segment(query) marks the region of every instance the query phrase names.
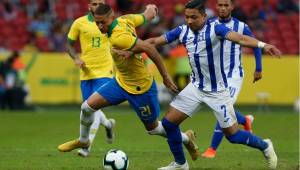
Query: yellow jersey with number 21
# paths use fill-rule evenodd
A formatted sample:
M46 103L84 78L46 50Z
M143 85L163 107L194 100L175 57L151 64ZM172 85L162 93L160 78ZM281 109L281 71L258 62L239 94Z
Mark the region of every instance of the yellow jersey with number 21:
M116 79L119 85L126 91L131 94L142 94L147 91L148 91L151 86L153 81L153 77L148 71L143 59L142 59L141 55L134 55L129 58L125 58L116 54L112 53L115 65L117 69L116 72ZM128 50L132 49L135 45L138 39L135 28L145 23L145 19L144 15L140 14L131 14L127 15L124 15L115 19L109 29L108 35L112 48L120 50Z

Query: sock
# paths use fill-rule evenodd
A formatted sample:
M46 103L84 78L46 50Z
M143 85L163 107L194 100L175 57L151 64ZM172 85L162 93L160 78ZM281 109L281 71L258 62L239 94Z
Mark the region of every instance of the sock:
M111 128L111 123L107 118L105 114L100 110L99 110L95 113L98 114L99 114L100 118L100 122L103 126L107 128Z
M86 115L81 112L80 119L80 135L79 140L82 142L87 142L89 140L90 128L93 122L94 118L94 114L90 115Z
M242 130L238 130L235 134L227 137L226 138L232 143L242 144L247 145L251 147L256 148L262 151L266 149L268 146L268 144L259 137L254 135L251 133L247 131Z
M89 136L90 146L88 149L90 150L91 147L95 137L99 128L100 122L100 114L97 113L99 112L95 112L94 115L94 120L90 128Z
M94 110L85 102L84 102L81 107L80 122L80 135L79 140L82 142L87 142L89 140L90 128L94 120Z
M222 129L217 121L216 127L215 127L211 143L210 147L214 149L215 150L217 150L218 147L222 141L224 135Z
M246 119L244 115L237 111L235 112L238 124L240 124L245 125L246 123Z
M165 118L162 120L162 124L166 132L170 149L174 157L176 163L183 165L186 161L183 150L182 143L182 137L180 131L179 126L170 122L166 119Z
M157 135L167 138L167 135L165 130L163 126L162 127L162 122L160 121L158 121L158 126L154 129L150 131L148 131L148 134L151 135ZM182 140L183 143L186 144L189 142L189 138L188 137L185 133L181 132Z

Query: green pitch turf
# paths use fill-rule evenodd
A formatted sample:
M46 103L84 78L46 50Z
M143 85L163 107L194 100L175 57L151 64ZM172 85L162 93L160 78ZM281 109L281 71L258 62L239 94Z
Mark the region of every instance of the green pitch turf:
M59 153L56 146L71 139L78 137L79 127L79 114L77 109L45 109L37 112L29 111L8 112L0 110L0 170L93 170L102 169L102 159L104 155L109 149L116 148L124 151L128 154L130 162L129 167L130 170L155 170L159 167L167 165L172 159L166 140L160 137L147 135L142 125L133 112L127 108L123 108L114 107L106 110L108 117L112 117L116 119L116 141L111 145L105 143L104 134L104 129L102 126L99 132L94 143L90 157L84 158L77 156L76 151L68 153ZM299 118L298 114L283 110L277 111L272 110L270 113L255 113L254 132L259 136L272 139L279 159L278 166L278 170L295 170L299 168L299 126L298 122ZM219 149L215 159L208 159L200 158L194 163L186 152L186 156L189 162L191 170L256 170L267 169L265 160L261 152L241 145L233 145L224 140ZM182 126L182 130L194 129L197 134L197 140L201 153L208 147L215 122L215 119L210 111L206 110L195 115L192 119L187 120ZM247 110L241 110L247 113Z

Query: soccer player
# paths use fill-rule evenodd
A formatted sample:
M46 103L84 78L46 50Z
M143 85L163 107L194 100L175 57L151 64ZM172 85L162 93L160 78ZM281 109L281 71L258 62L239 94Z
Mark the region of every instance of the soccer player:
M90 0L88 5L89 7L89 13L75 20L72 25L68 34L67 50L70 56L74 61L74 62L80 69L81 90L83 99L85 101L96 90L107 82L112 79L113 75L113 60L110 52L110 48L109 41L106 35L100 32L100 31L96 25L93 16L96 9L99 5L105 3L104 0ZM95 120L91 126L91 130L89 134L88 133L90 144L88 148L78 150L78 154L84 157L88 156L94 139L97 132L100 124L104 126L106 131L106 139L107 143L112 143L114 138L113 128L115 124L115 119L107 119L105 115L102 111L98 109L95 113ZM80 131L84 130L86 126L88 126L84 119L83 113L81 111L80 122ZM74 48L76 40L80 40L81 50L81 55L78 55Z
M159 170L189 170L189 165L185 158L184 153L182 148L180 130L179 126L186 118L191 117L200 104L206 103L212 109L227 139L232 143L246 145L258 149L262 151L268 163L269 168L275 169L277 165L277 157L270 139L263 140L249 132L244 130L239 130L232 102L228 88L227 77L224 68L224 57L226 57L223 53L224 48L223 44L225 39L247 47L258 47L263 49L270 55L280 56L281 52L274 46L257 40L251 37L243 35L233 31L222 24L215 22L211 22L206 20L204 0L190 0L185 7L185 14L186 24L179 26L162 36L152 39L153 44L160 45L170 43L178 39L187 48L190 63L192 70L191 81L174 99L171 103L170 107L162 121L162 124L167 134L169 146L175 160L167 166L159 168Z
M133 55L129 58L112 52L112 54L116 67L116 77L100 88L81 105L83 121L88 125L90 125L93 121L95 111L101 108L112 105L117 105L127 100L131 106L135 111L150 135L158 135L166 137L165 131L162 125L158 120L160 112L157 90L156 84L146 67L140 55ZM95 12L95 21L102 33L107 33L112 47L113 49L122 50L127 50L137 54L145 52L156 65L163 79L163 82L167 88L174 92L177 92L177 88L167 72L160 55L156 49L150 44L139 39L136 34L135 28L152 19L157 15L157 7L154 5L147 5L143 14L130 14L115 18L112 8L108 5L103 4L98 7ZM86 134L88 134L90 130L89 126L85 126L85 129L81 131L79 139L64 143L58 147L60 151L67 152L77 148L89 147L89 140ZM196 160L199 154L198 148L195 144L195 136L193 131L190 130L184 133L181 133L181 137L193 160Z
M243 70L241 58L242 53L240 45L230 41L226 40L223 43L224 66L224 70L227 77L227 81L230 94L233 105L236 101L239 93L241 89L244 75ZM218 17L212 20L216 22L225 24L226 26L234 31L244 35L253 36L251 31L247 24L235 18L231 17L231 13L234 8L232 0L218 0L216 5L216 9ZM218 122L215 127L212 139L210 146L202 155L202 157L209 158L214 158L216 155L216 151L222 140L224 135L220 126ZM255 69L253 82L259 81L262 77L262 66L261 49L257 48L253 48L256 62L256 69ZM252 123L254 118L252 115L248 115L244 116L239 111L235 111L238 124L242 124L245 130L252 132Z

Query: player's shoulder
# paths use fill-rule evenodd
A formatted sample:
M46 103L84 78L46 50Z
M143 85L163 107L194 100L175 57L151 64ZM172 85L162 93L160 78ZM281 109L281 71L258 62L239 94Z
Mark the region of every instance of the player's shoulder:
M84 15L84 16L79 17L74 20L73 23L82 23L88 21L88 15Z
M232 17L232 21L237 22L240 24L247 26L248 25L244 22L234 17Z
M211 18L210 18L206 21L209 23L219 23L218 17L213 17Z

